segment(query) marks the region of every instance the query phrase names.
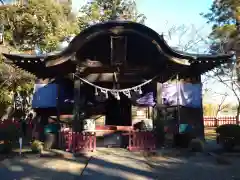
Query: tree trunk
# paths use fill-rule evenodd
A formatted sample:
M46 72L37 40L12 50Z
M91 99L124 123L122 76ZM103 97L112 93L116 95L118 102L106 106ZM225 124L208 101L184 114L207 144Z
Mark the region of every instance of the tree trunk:
M235 9L236 26L237 34L236 40L234 44L234 49L236 57L236 67L237 79L237 83L240 84L240 19L238 15L238 9ZM239 116L239 113L238 114Z
M218 119L219 107L215 115L214 122L214 126L217 127L218 127Z
M240 49L235 51L236 55L236 70L237 78L237 82L240 86ZM240 45L239 46L240 48Z
M1 118L1 121L8 120L6 119L11 119L14 112L14 110L13 106L9 105L11 106L7 106L7 107L4 112L4 113Z
M238 102L237 112L236 117L236 124L239 125L239 121L240 109L240 102Z

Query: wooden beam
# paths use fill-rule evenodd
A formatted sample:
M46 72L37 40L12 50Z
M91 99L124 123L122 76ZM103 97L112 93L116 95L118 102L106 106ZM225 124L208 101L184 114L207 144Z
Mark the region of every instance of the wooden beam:
M88 74L97 73L109 73L118 72L118 71L117 67L104 66L100 67L86 67L83 66L79 67L79 68L78 72L84 75ZM138 67L132 68L128 67L128 68L121 69L121 72L124 73L137 73L139 72L144 73L151 72L151 68L147 67Z

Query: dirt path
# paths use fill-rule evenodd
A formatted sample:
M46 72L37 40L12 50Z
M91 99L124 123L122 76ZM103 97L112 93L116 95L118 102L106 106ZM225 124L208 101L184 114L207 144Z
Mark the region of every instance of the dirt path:
M83 173L82 179L86 180L87 179L110 180L114 179L127 180L147 180L156 179L156 177L147 163L145 158L139 153L132 153L124 149L116 148L117 149L111 148L103 148L101 149L99 148L97 153L92 157Z
M23 157L17 156L13 158L4 160L0 162L0 169L1 179L8 180L64 180L75 180L80 178L81 173L84 168L86 164L86 158L78 158L76 159L59 157L59 158L44 157L40 157L36 155L27 155Z

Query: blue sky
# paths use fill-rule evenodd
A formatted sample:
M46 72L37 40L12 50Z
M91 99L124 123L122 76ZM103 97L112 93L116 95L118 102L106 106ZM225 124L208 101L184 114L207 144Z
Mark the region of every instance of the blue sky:
M200 1L192 0L142 0L138 0L137 3L139 11L145 14L147 18L146 25L150 27L159 32L165 31L165 24L167 21L169 25L181 25L183 24L188 25L193 24L198 27L200 27L204 25L206 25L206 20L199 15L202 12L207 12L211 5L212 1L213 0L198 0Z
M199 15L202 12L207 12L211 5L213 0L197 0L199 1L193 0L137 0L137 7L140 12L146 15L147 18L146 25L150 27L156 31L160 33L166 31L166 22L169 27L173 25L180 25L184 24L187 25L193 24L197 27L207 26L206 24L206 20ZM73 0L73 10L75 11L83 4L88 0ZM208 27L206 32L210 31L209 25Z
M144 14L147 18L146 22L145 24L149 27L153 29L160 34L168 32L169 29L174 26L182 26L180 25L190 26L192 25L197 29L200 36L206 38L211 31L211 25L207 24L205 19L199 13L206 13L212 4L213 0L157 0L137 0L137 5L138 11ZM212 81L208 81L208 84L203 85L207 88L213 89L215 93L219 93L224 94L226 91L230 95L226 101L229 102L234 102L235 98L228 89L224 88L226 87L220 83L215 83ZM73 10L76 11L83 4L88 0L73 0ZM177 33L176 36L167 42L172 46L177 46L177 43L179 36ZM210 94L211 98L206 98L207 102L213 102L218 103L216 102L222 99L218 96L213 97L213 94ZM193 38L186 34L182 38L187 42Z
M160 34L164 33L165 34L174 26L180 26L182 25L189 26L193 25L200 37L206 37L206 40L208 35L211 31L211 27L201 15L200 17L200 13L207 12L210 7L212 3L212 0L197 0L199 1L193 0L136 0L137 4L137 8L139 12L144 14L147 18L145 24ZM178 47L182 46L195 38L193 34L187 34L194 30L189 30L189 32L183 35L181 43L177 44L175 43L179 41L180 34L176 33L175 32L171 39L166 39L170 46ZM76 11L85 3L89 0L73 0L73 10ZM205 47L199 52L203 53ZM200 49L198 46L198 50Z

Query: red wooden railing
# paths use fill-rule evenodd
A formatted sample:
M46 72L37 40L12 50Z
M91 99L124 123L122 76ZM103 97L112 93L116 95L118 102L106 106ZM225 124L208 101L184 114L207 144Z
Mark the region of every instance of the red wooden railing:
M130 131L129 134L129 144L128 149L131 151L154 151L156 148L156 143L155 138L153 132L142 132Z
M59 143L58 144L59 148L63 149L69 152L72 151L72 131L68 128L65 129L60 131L59 130L59 135L58 139Z
M18 120L17 120L7 119L9 120L0 121L0 128L5 128L9 126L10 125L14 125L18 128L20 128L20 124Z
M22 124L18 121L20 120L12 119L5 119L7 120L0 121L0 128L4 128L9 125L14 125L18 128L20 128L20 124ZM33 126L32 122L27 122L27 127L28 129L32 129L33 127Z
M236 117L234 116L226 116L218 117L204 116L204 126L207 127L215 127L226 124L237 124L236 119Z
M95 133L79 133L73 132L70 130L68 130L66 131L63 130L59 132L59 147L69 152L80 153L78 152L88 151L92 151L92 152L96 150L96 138Z
M15 126L18 129L22 128L21 127L21 122L20 124L19 120L15 119L5 119L7 120L0 121L0 129L5 129L9 127L11 125ZM26 131L26 137L31 138L32 138L33 132L33 127L32 122L28 122L27 124Z
M73 137L72 141L73 149L74 152L91 151L92 152L96 150L96 138L95 133L73 133Z
M95 151L96 149L96 137L95 133L74 133L69 129L65 131L63 130L59 132L59 147L69 152L74 152L76 153L84 151ZM153 132L146 132L130 131L124 134L130 137L129 138L128 150L133 151L154 151L156 148L156 143Z

